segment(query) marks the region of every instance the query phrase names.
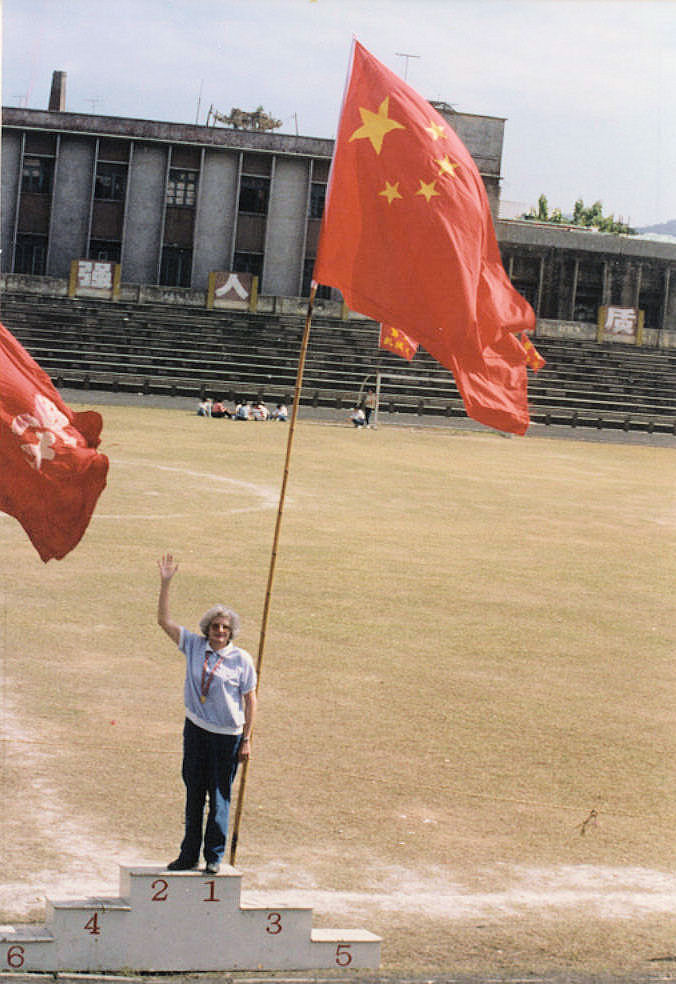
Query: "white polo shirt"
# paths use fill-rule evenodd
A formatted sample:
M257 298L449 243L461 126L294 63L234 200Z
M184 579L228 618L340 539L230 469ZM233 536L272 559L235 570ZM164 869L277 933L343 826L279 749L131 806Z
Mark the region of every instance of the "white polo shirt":
M256 672L252 658L248 652L231 643L217 653L213 651L204 636L192 633L181 626L179 642L179 649L186 655L186 673L184 689L185 714L195 725L211 732L223 734L241 734L244 724L244 695L256 688ZM204 703L200 698L208 683L208 689ZM204 671L205 655L208 660Z

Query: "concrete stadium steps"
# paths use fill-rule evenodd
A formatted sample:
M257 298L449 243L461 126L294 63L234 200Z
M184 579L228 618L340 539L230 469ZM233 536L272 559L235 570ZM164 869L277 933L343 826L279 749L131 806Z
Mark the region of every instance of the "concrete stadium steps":
M294 391L304 317L264 313L210 311L156 304L122 304L118 302L60 298L8 292L2 298L2 319L59 385L190 396L206 395L234 399L290 400ZM529 373L529 403L534 421L676 432L676 352L578 340L541 337L535 342L548 364L537 374ZM391 375L382 381L383 408L394 412L466 416L452 374L421 350L410 364L378 348L378 326L367 320L338 321L318 314L313 322L300 401L312 406L349 408L368 377L374 383L376 368Z
M36 972L131 972L323 970L348 971L379 968L381 938L361 929L312 929L312 909L278 904L250 905L241 902L241 873L226 865L218 875L194 872L169 872L160 867L120 867L120 898L95 898L48 902L47 925L0 926L0 968L5 971Z

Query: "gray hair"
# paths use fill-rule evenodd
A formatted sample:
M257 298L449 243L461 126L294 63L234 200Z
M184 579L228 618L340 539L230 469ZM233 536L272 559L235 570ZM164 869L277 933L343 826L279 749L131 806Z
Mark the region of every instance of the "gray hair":
M205 637L208 637L209 626L214 619L218 616L225 616L229 617L231 624L231 640L235 638L239 632L240 626L240 618L236 612L222 604L217 604L209 609L201 618L199 622L199 626L202 633Z

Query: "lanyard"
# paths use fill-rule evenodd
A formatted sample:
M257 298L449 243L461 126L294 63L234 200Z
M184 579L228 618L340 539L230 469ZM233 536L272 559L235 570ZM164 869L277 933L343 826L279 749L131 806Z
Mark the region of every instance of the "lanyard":
M211 670L208 667L209 650L206 650L201 677L201 688L200 701L203 705L206 702L213 677L216 671L225 658L225 656L219 657Z

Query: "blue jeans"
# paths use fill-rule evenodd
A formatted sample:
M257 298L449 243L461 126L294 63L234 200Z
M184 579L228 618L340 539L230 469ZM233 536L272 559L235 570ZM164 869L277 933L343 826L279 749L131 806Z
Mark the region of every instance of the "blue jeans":
M207 794L209 798L209 807L204 835L204 856L207 863L220 862L225 852L228 826L231 788L236 773L241 735L227 735L212 733L202 729L186 718L183 732L184 748L182 775L186 788L185 834L180 851L181 857L193 864L197 864L202 843L204 810Z

